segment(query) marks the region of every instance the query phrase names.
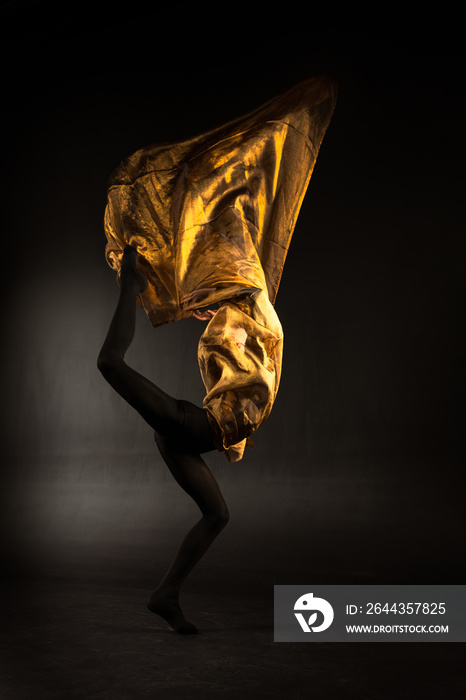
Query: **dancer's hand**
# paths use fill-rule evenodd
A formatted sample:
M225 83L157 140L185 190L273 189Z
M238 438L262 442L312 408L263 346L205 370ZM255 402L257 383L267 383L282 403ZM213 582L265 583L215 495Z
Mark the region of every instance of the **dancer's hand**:
M210 309L202 311L198 310L193 311L193 317L194 317L199 320L204 321L210 321L213 316L218 312L215 310L216 311Z

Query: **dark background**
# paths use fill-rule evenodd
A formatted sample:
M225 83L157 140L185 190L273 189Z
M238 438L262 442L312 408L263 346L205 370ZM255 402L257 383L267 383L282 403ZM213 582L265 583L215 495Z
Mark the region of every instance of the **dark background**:
M108 387L96 369L96 358L117 299L116 277L105 262L103 220L108 176L124 157L146 144L190 137L245 113L311 75L326 73L339 80L339 97L295 230L276 305L285 333L284 369L275 408L242 462L230 465L220 454L207 457L230 507L231 522L186 586L270 595L275 583L460 583L464 535L462 406L464 273L464 62L458 18L424 14L411 19L383 13L318 13L314 7L231 6L148 9L139 3L62 6L41 2L11 2L2 8L2 209L3 219L2 370L2 482L6 579L28 587L47 577L136 580L149 590L169 562L179 539L194 521L197 509L168 475L145 424ZM133 365L173 395L200 403L204 394L195 355L201 326L194 318L154 330L139 308L137 336L128 356Z

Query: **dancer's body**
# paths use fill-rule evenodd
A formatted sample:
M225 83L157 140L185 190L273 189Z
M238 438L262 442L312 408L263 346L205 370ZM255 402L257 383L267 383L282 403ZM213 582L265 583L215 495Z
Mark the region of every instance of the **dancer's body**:
M228 509L217 483L200 454L214 450L209 422L205 410L188 402L174 399L126 364L124 356L133 339L135 330L136 298L147 286L147 282L137 265L137 251L129 245L124 250L120 280L120 293L117 307L98 359L98 367L107 381L139 413L155 432L155 439L164 460L177 482L194 499L203 516L186 536L171 566L149 599L148 608L163 617L177 632L185 634L197 633L196 627L184 618L178 599L181 586L188 575L229 520ZM199 313L197 317L207 321L213 312L206 315Z
M98 360L100 370L116 391L138 411L154 431L162 457L180 485L197 502L203 516L186 537L172 565L148 602L150 609L164 617L178 632L191 633L197 629L184 619L177 599L183 581L228 521L228 510L217 483L200 455L217 448L231 463L241 460L251 437L269 416L277 394L282 366L283 332L274 305L290 241L302 201L335 104L337 87L333 80L323 76L308 79L259 108L216 129L182 141L148 145L125 159L110 177L104 222L107 239L106 258L113 270L120 272L120 300ZM209 322L198 343L199 368L206 391L202 408L172 398L128 366L123 359L135 331L135 302L138 297L153 327L187 318L190 313ZM218 311L195 312L197 307L219 303Z

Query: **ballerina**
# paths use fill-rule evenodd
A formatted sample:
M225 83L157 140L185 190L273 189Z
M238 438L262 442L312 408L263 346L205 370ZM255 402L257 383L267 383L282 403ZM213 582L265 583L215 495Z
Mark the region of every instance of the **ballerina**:
M218 484L201 455L214 450L222 451L231 463L240 460L253 435L270 414L280 383L284 331L273 306L298 212L335 105L336 86L333 80L321 76L304 82L251 113L210 132L184 142L147 146L126 159L111 177L105 219L107 262L117 271L120 287L118 303L98 359L98 366L105 379L152 427L160 454L177 482L198 505L202 516L186 536L174 560L147 603L149 609L161 616L180 634L196 634L196 625L185 619L178 599L182 584L230 519L228 509ZM207 392L201 406L175 399L126 364L124 356L134 337L136 302L144 308L153 327L192 316L208 323L198 343L199 368Z

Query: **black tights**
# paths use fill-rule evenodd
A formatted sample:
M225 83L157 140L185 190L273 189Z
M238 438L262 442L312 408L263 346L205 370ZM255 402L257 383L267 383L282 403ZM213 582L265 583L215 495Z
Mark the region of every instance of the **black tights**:
M229 515L227 507L217 483L202 457L201 453L215 450L206 413L203 409L189 402L174 399L125 363L124 356L134 337L136 313L136 300L141 288L136 263L135 250L128 247L125 251L120 280L120 294L116 309L98 359L98 367L107 381L139 413L155 432L155 439L161 455L177 482L196 503L201 511L202 517L185 537L173 562L148 601L148 607L168 621L175 630L182 633L197 633L196 628L184 618L178 603L178 595L182 584L195 565L201 558L228 521Z

